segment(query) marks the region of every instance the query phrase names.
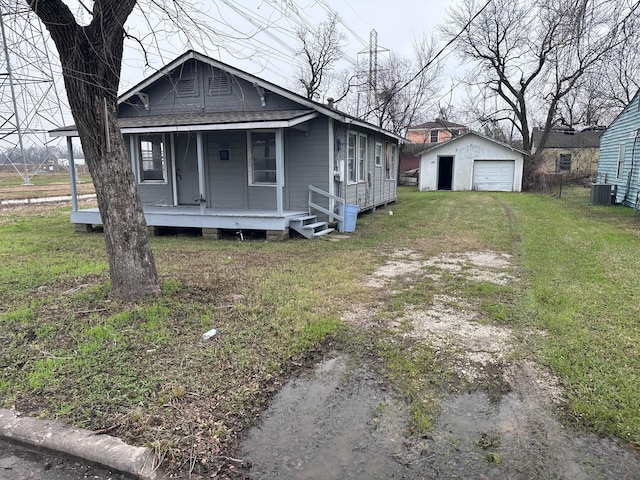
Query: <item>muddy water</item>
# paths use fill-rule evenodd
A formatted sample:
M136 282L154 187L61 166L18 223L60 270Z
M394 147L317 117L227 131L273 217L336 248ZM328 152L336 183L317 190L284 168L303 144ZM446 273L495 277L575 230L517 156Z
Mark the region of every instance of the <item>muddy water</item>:
M309 479L400 478L403 468L398 460L403 454L405 412L400 403L384 390L371 374L360 368L352 369L346 356L337 356L318 364L312 374L294 379L279 392L270 408L265 412L262 424L251 431L242 448L244 458L252 463L251 474L255 479Z
M250 472L254 479L427 479L454 478L489 479L640 479L640 457L614 442L591 435L579 435L563 427L546 403L540 401L540 391L526 370L512 372L513 390L497 398L480 391L470 392L444 399L441 405L441 413L432 433L427 439L405 438L404 431L407 413L405 407L366 369L352 364L346 356L338 355L318 364L311 374L294 379L282 389L264 415L261 424L252 430L242 446L242 454L252 465Z

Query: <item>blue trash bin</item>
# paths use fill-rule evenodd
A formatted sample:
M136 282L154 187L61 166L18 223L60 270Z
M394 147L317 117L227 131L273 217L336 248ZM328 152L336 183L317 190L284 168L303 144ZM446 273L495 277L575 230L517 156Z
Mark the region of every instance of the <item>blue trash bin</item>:
M344 232L351 232L355 231L356 223L357 216L359 211L359 206L355 205L346 204L344 208Z

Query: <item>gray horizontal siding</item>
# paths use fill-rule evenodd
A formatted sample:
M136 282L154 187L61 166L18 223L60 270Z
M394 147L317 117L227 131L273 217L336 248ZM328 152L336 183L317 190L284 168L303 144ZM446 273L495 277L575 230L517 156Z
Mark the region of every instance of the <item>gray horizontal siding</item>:
M285 180L286 188L287 208L306 210L309 194L308 185L313 185L325 191L329 191L329 176L332 169L329 164L329 145L328 120L323 117L309 121L309 132L291 129L287 132L285 146L285 164L286 176Z
M387 142L397 143L392 139L376 133L363 131L359 132L367 134L367 150L365 182L354 184L348 184L347 177L347 131L341 131L344 145L339 159L345 162L345 176L344 187L346 191L346 203L359 206L363 210L386 204L395 201L397 197L397 183L395 179L398 159L398 147L396 147L396 157L392 166L392 170L394 179L390 180L385 179L386 172L385 167L385 150ZM383 147L383 154L381 166L375 166L375 143L381 143Z
M206 134L205 140L207 155L208 173L209 205L214 208L249 208L247 197L247 167L246 134L243 130L233 132L219 132ZM229 160L220 160L220 150L229 150Z

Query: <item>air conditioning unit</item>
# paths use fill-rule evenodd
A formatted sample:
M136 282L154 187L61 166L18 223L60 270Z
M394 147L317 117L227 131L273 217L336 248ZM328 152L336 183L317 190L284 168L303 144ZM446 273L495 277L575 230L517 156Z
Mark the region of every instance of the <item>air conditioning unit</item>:
M591 205L598 206L607 206L613 204L612 185L610 184L593 184L591 187L591 194L590 199Z

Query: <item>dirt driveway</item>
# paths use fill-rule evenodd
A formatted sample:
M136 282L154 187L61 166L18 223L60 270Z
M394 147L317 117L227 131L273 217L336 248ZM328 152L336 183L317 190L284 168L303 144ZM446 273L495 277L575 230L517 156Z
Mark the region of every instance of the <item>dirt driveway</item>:
M443 284L443 293L434 295L430 304L420 308L407 304L398 316L383 314L384 300L356 306L342 319L360 328L392 331L398 341L423 342L445 358L465 387L440 395L438 412L431 433L420 437L406 435L407 406L390 385L375 375L366 364L336 352L317 365L314 371L292 381L279 393L263 416L261 424L250 432L241 448L242 458L252 466L245 472L255 479L299 479L392 478L411 479L456 478L487 479L640 479L640 456L615 441L576 431L562 423L564 399L562 386L548 371L527 358L525 344L545 331L518 331L484 320L473 301L462 291L456 292L444 287L445 280L457 279L472 284L502 285L519 280L510 255L494 252L469 252L426 258L414 251L398 250L388 255L387 262L366 280L374 299L388 292L414 288L417 279L428 279L435 285Z

